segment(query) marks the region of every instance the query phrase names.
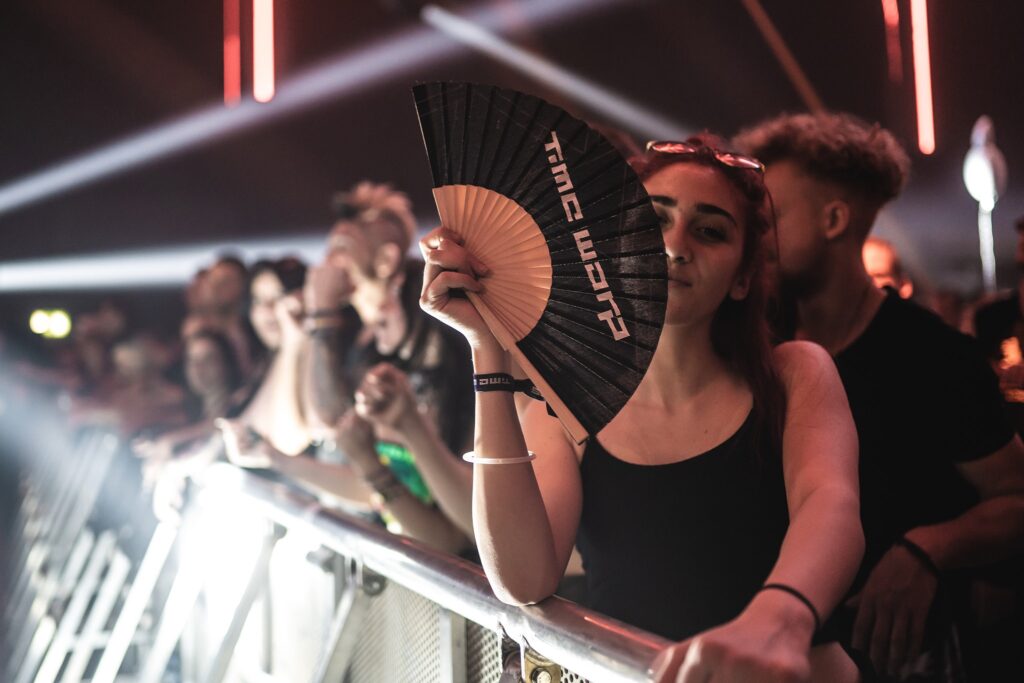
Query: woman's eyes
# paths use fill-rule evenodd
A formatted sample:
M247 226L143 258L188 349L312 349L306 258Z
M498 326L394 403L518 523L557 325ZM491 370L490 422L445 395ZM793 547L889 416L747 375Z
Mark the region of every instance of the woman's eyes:
M699 239L709 242L716 243L729 241L729 233L726 227L711 223L706 223L698 222L691 224L689 229L693 231ZM674 217L667 212L663 211L656 211L660 225L663 231L669 229L674 223Z
M726 230L720 226L710 225L698 225L695 229L699 236L706 240L714 242L722 242L727 240L728 234Z

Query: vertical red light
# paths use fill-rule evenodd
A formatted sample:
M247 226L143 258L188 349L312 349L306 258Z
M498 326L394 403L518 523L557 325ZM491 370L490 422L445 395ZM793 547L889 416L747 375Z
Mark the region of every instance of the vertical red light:
M900 18L898 0L882 0L883 17L886 29L886 42L889 73L889 77L892 82L898 84L902 82L903 69L902 64L902 55L900 33Z
M927 0L911 0L911 12L913 53L918 130L918 143L920 151L927 156L935 152L935 134L928 32L927 7Z
M223 18L224 30L223 35L224 101L226 105L233 106L241 100L241 52L240 29L240 0L224 0L223 9Z
M273 0L253 0L253 88L254 98L259 102L267 102L271 100L275 93L274 52L274 9Z

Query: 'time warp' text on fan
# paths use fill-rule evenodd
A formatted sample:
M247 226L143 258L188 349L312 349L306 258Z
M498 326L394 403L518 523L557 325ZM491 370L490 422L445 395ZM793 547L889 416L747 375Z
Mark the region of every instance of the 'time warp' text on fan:
M603 268L594 249L589 230L584 229L573 233L580 256L582 260L598 301L608 305L609 309L597 314L598 319L607 322L616 342L630 336L605 276ZM570 223L583 218L583 213L573 187L556 132L552 130L550 142L545 145L548 161L551 165L551 170L567 219Z

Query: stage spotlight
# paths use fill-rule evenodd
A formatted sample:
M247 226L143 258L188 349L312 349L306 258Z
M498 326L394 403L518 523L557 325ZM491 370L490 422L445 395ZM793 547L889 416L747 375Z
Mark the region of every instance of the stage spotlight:
M54 339L63 339L69 336L72 328L72 322L68 313L62 310L55 310L50 312L49 319L49 328L44 336Z
M47 333L50 328L50 316L48 312L43 310L34 310L29 319L29 327L32 332L37 335L42 335Z

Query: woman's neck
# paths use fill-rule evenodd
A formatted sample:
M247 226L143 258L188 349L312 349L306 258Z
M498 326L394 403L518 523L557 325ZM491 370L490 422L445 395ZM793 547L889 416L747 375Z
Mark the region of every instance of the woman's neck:
M733 384L738 381L726 364L713 349L710 336L710 321L699 325L689 326L667 325L663 329L658 346L649 368L637 391L638 401L663 407L672 406L679 407L689 404L723 381Z

